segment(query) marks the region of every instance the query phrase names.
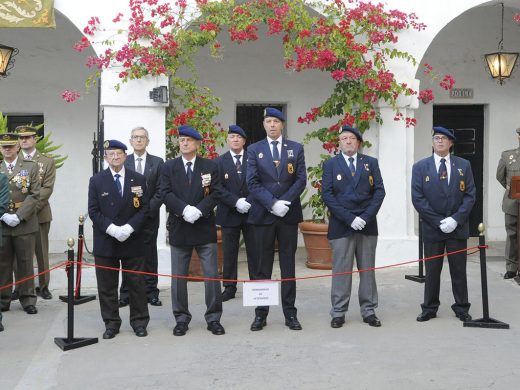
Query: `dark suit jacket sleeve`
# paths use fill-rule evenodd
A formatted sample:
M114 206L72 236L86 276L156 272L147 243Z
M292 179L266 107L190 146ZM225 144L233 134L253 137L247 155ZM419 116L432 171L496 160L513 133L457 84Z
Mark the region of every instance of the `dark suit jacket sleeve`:
M150 214L155 215L153 214L157 213L163 203L160 188L161 168L164 163L163 159L159 157L149 155L150 159L153 157L154 164L157 166L154 169L155 180L149 182L155 184L155 188L148 188L152 195L150 199L149 210L150 208Z
M421 161L421 162L414 164L412 170L412 202L415 208L423 220L424 220L432 226L436 227L440 227L440 221L446 218L441 214L435 212L426 197L423 191L423 184L424 176L423 170L426 169L425 161Z
M307 178L305 162L304 151L300 144L299 146L296 161L296 178L291 187L279 198L283 200L293 201L299 198L306 186Z
M100 231L104 233L110 224L112 224L112 220L103 215L99 202L98 195L101 191L98 189L99 179L98 181L99 176L92 176L89 181L88 200L88 211L89 217L92 221L94 226Z
M327 207L334 216L345 223L350 226L356 216L345 208L336 198L333 188L333 159L329 159L323 163L322 186L322 197Z
M8 180L6 176L4 174L0 173L0 216L2 216L7 210L10 197L9 192Z
M476 190L475 186L472 171L471 166L468 161L465 165L465 190L463 198L461 203L457 211L450 216L456 220L458 224L464 224L469 218L470 213L476 200Z
M262 205L262 206L270 211L274 203L277 200L270 191L267 190L261 183L259 171L257 164L258 164L257 153L256 149L250 146L247 150L248 157L247 174L246 178L249 191L253 198L259 201Z

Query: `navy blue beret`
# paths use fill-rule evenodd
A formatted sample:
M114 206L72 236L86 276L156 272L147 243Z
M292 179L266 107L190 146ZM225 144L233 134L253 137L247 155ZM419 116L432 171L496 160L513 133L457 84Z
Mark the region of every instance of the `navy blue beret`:
M231 125L230 124L228 133L230 134L232 133L237 134L243 137L243 138L247 138L245 131L239 126L237 125Z
M103 145L105 150L112 149L120 149L124 151L128 150L127 149L127 146L123 143L117 140L106 140Z
M198 131L191 127L186 125L181 125L179 128L179 136L187 136L192 138L196 140L202 140L202 137Z
M269 117L274 117L280 119L281 121L285 121L285 117L283 113L277 109L276 108L268 107L264 110L264 118Z
M357 139L361 142L363 142L363 140L361 132L356 128L354 128L348 125L343 125L345 126L342 126L340 134L341 133L346 132L350 132L355 135Z
M436 126L437 127L433 127L433 134L441 134L447 136L450 140L455 141L456 141L456 137L454 135L453 131L444 127Z

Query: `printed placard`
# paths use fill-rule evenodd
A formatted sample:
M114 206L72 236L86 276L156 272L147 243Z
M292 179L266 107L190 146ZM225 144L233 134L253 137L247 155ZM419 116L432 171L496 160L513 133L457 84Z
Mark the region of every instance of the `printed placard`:
M279 305L279 282L244 282L243 285L243 306L274 306Z

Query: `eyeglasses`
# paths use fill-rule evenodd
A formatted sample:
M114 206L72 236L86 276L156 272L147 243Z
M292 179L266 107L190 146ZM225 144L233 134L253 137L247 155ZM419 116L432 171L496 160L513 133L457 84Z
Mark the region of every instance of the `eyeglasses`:
M436 142L440 142L447 141L449 138L445 136L433 136L433 141Z
M134 140L146 140L147 138L147 136L133 135L131 138Z

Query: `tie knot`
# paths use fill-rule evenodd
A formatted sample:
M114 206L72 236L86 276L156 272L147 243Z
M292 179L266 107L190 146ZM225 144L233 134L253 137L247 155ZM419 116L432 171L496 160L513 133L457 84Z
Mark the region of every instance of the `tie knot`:
M192 163L192 161L191 163L190 161L186 163L187 168L188 167L191 167Z
M141 156L140 158L139 156L137 159L138 162L141 162L142 160Z
M239 159L240 161L241 155L235 155L235 157L238 161Z
M441 158L440 162L443 163L447 162L446 161L446 159L445 158Z
M275 148L278 144L278 141L271 141L271 143Z
M350 163L353 163L354 159L353 157L349 157L348 159Z
M122 176L120 174L116 174L113 176L117 179L118 179Z

